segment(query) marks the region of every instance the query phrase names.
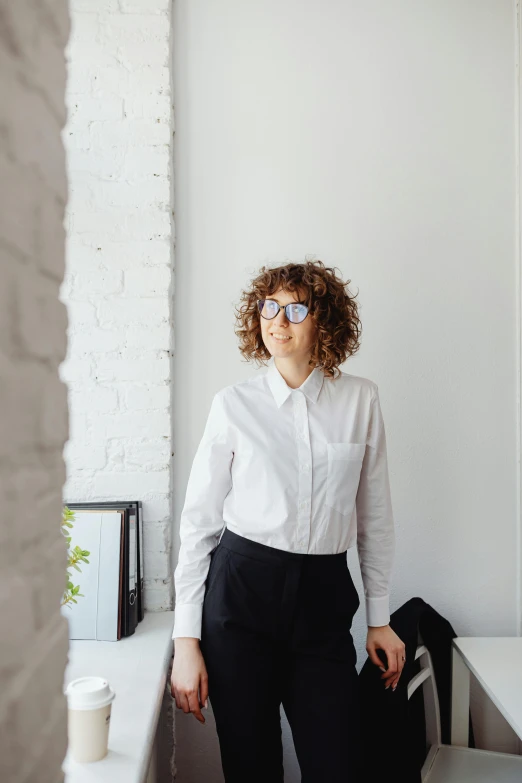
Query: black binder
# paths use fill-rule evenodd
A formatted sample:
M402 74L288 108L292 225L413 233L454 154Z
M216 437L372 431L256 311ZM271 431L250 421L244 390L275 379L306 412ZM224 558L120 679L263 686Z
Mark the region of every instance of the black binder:
M136 592L134 613L136 614L135 625L143 620L144 616L144 572L143 563L144 559L143 538L143 508L142 501L128 501L122 505L132 507L135 514L136 532L135 575L136 573L135 586L135 592Z
M137 544L138 548L137 561L137 595L138 617L138 622L142 621L144 617L144 560L143 537L143 512L142 501L136 501L137 510L138 528Z
M121 511L125 514L124 531L123 586L121 599L122 603L122 636L130 636L134 633L138 623L143 617L142 613L140 617L140 607L143 607L142 584L142 570L140 562L143 550L141 528L142 516L141 501L127 502L110 501L106 502L65 503L72 510L79 509L102 510L108 509Z

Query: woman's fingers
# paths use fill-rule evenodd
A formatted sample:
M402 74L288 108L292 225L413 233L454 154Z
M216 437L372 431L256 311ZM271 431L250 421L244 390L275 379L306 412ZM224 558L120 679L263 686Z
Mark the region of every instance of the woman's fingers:
M188 701L190 709L196 719L202 723L205 723L205 719L202 714L201 709L198 698L197 692L193 692L188 695Z
M193 713L194 715L200 722L205 723L205 719L202 714L200 704L198 699L197 692L192 691L185 693L175 689L175 699L177 708L183 710L184 714Z
M386 667L385 666L377 654L376 648L372 646L372 647L367 648L367 651L371 661L377 666L384 669Z
M389 649L382 648L385 649L386 656L388 663L388 667L385 672L381 675L381 679L385 680L385 687L388 687L393 681L397 673L397 656Z
M394 691L396 688L403 670L405 662L402 659L403 652L395 653L397 665L397 673L390 682L390 685Z
M385 669L381 676L381 679L385 680L385 686L396 673L394 667L390 668L390 661L393 664L394 659L392 653L390 653L386 647L379 647L378 649L382 649L385 653L388 664L388 668L386 670L383 663L377 654L377 647L371 647L366 649L372 662L381 669Z
M182 710L186 713L190 712L190 710L187 695L179 691L178 692L178 697L176 700L177 707Z
M403 659L404 652L402 651L398 653L398 663L399 671L398 675L396 679L395 686L398 684L400 677L404 668L405 662Z
M200 722L205 723L205 719L202 714L201 710L201 706L198 698L197 691L189 691L185 692L175 689L176 706L180 709L182 709L185 714L192 713Z
M395 652L394 657L394 658L396 666L396 672L397 672L396 676L394 676L390 682L390 686L394 691L396 687L400 676L401 668L399 660L399 655Z
M208 675L202 675L200 681L200 707L208 708Z

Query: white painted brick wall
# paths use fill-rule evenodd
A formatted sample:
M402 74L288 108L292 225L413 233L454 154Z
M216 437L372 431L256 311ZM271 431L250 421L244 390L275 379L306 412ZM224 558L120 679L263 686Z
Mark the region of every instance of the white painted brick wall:
M61 767L67 746L66 702L62 690L68 647L67 622L60 612L60 601L65 585L67 546L60 530L63 483L66 475L62 452L68 429L66 389L57 372L65 353L67 313L59 298L65 258L64 213L66 200L65 155L61 135L66 115L64 97L66 72L64 51L69 33L67 0L19 0L0 4L0 509L0 572L2 576L0 606L0 780L11 783L55 783L64 779Z
M171 310L173 234L171 162L172 158L173 122L170 67L171 0L71 0L72 31L68 49L69 75L66 98L70 118L64 131L70 192L67 214L67 272L61 294L69 310L69 351L61 372L69 388L71 436L65 451L67 467L66 500L73 501L143 499L145 523L144 531L146 606L150 610L172 609L170 472L171 452L170 381L172 320Z

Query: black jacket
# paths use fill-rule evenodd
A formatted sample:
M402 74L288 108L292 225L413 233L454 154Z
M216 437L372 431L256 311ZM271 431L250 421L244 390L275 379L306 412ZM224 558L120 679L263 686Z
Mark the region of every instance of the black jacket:
M361 702L362 758L363 779L365 783L381 783L386 780L399 780L403 783L421 783L420 771L427 754L423 691L421 685L408 701L407 687L410 680L420 669L420 660L414 660L419 630L422 638L431 655L438 692L441 722L441 740L443 744L450 744L452 647L451 640L457 635L449 622L420 597L413 597L390 615L390 626L406 645L406 661L395 692L391 688L385 689L380 669L368 657L359 674ZM472 724L470 715L469 746L475 747ZM385 652L379 649L378 654L386 668L387 664Z

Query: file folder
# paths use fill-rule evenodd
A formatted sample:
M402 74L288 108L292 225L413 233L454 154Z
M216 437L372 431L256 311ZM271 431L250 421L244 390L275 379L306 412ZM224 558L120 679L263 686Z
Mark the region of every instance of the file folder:
M122 597L124 593L123 572L124 555L125 515L124 511L112 510L83 510L77 509L73 528L70 532L72 548L77 545L91 553L88 557L89 563L79 563L80 572L73 568L71 574L72 581L79 584L81 596L76 597L77 602L61 607L61 612L69 621L69 639L89 639L109 641L116 641L121 638L123 627L123 604Z
M121 627L121 636L126 637L134 633L138 623L138 598L139 590L138 581L139 545L138 541L139 535L139 507L137 502L123 502L112 501L108 502L70 503L65 504L73 511L104 511L113 510L122 513L124 517L123 553L122 566L122 578L123 588L120 598L122 606ZM89 548L81 545L85 549Z

